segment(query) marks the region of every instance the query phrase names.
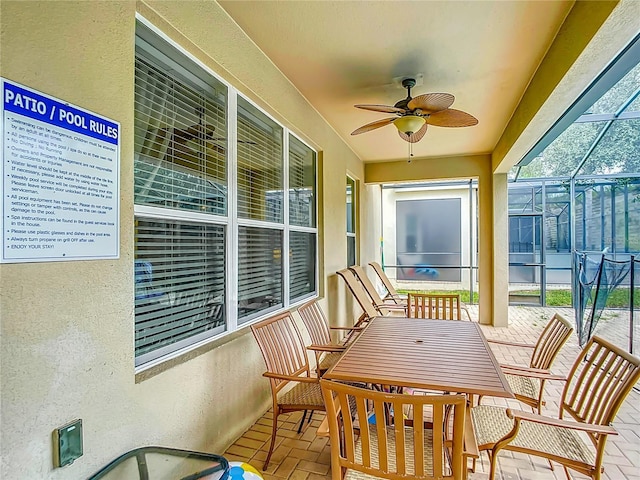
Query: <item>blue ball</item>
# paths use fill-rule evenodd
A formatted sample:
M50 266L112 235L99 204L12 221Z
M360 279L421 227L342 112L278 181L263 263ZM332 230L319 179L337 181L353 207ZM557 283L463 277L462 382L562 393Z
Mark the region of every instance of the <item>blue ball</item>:
M257 469L251 465L245 462L229 462L229 480L263 480L263 477Z

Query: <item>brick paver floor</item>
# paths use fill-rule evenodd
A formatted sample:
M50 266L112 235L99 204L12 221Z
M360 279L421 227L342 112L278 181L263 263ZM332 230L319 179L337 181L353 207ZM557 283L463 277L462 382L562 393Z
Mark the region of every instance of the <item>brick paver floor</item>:
M317 429L323 418L323 413L316 413L311 421L299 435L296 427L301 418L301 412L280 416L276 446L268 470L263 473L265 479L320 480L331 478L330 449L327 437L316 437ZM614 425L620 435L610 437L606 448L604 480L640 480L640 393L633 390L620 410ZM498 338L533 344L553 312L560 312L569 319L573 319L572 309L524 307L509 307L509 328L482 327L487 338ZM499 474L497 478L501 480L553 480L566 478L562 467L556 464L553 472L545 459L504 451L499 454ZM269 444L272 414L270 410L223 454L231 461L246 461L261 470ZM560 353L552 369L555 373L566 375L580 348L574 334ZM527 349L515 349L496 345L494 351L498 360L503 363L528 364ZM562 382L548 382L545 391L546 405L542 412L551 415L557 414ZM488 476L488 458L484 452L476 466L476 472L468 477L474 480L486 480ZM492 403L527 409L514 400L509 400L485 398L482 403ZM572 479L577 480L587 478L571 471ZM472 317L477 313L474 306L470 306Z

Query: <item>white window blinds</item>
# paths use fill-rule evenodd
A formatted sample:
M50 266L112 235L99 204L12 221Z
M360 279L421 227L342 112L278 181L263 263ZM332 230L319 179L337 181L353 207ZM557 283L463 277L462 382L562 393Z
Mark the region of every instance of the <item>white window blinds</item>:
M217 335L243 327L249 322L285 308L317 292L316 153L282 126L218 79L201 64L162 40L147 26L139 23L136 29L134 155L135 236L135 344L136 366L142 366L171 355L177 355ZM235 146L227 142L229 132L236 140ZM234 111L229 111L229 105L238 105Z
M289 138L289 221L291 225L315 227L316 223L315 214L315 185L316 165L315 152L292 135Z
M238 159L237 174L238 216L241 218L283 223L283 129L272 120L247 101L239 96L238 101Z
M283 232L280 230L240 226L238 240L239 249L238 262L238 316L240 322L247 321L261 311L283 306L282 261Z
M136 315L135 344L136 356L150 358L149 352L171 345L204 332L220 334L224 329L225 230L224 226L177 222L171 223L149 219L137 219L135 236L136 248L135 273L135 311Z

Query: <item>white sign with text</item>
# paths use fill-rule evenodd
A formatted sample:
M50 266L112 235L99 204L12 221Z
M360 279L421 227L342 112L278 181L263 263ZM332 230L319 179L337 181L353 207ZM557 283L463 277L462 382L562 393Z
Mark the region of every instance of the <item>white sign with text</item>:
M1 124L0 136L2 157L2 263L76 260L114 259L119 257L119 181L120 127L118 123L10 81L0 79L3 102L0 114Z

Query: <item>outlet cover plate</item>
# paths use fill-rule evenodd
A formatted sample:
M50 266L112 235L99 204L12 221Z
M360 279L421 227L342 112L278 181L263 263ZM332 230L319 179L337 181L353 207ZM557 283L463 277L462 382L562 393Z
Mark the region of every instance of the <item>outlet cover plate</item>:
M82 423L82 419L77 419L61 427L55 429L53 433L54 463L54 467L61 467L72 464L75 460L83 455L83 444Z

